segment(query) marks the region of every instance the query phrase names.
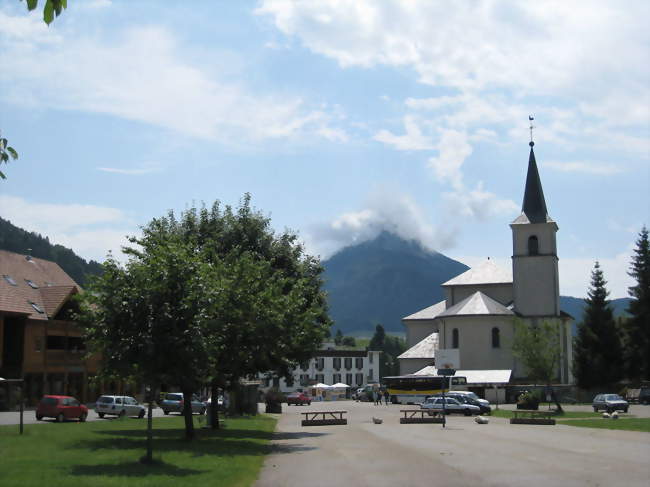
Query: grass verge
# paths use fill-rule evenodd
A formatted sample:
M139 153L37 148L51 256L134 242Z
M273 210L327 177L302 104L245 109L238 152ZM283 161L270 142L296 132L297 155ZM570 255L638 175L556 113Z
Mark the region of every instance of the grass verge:
M3 487L57 485L96 486L139 486L218 485L238 487L250 486L257 478L266 454L270 451L269 441L275 427L276 420L268 416L226 419L226 428L221 430L197 429L195 442L184 441L183 418L154 418L154 465L144 465L138 461L145 453L146 421L130 419L101 421L81 423L73 422L27 425L23 436L17 433L16 426L0 426L0 483Z
M650 432L650 418L621 418L616 420L601 418L598 419L563 420L558 422L560 424L581 427L606 429L631 431Z
M587 418L599 418L602 413L596 413L589 411L566 411L562 414L554 416L558 420L568 419ZM504 409L496 410L492 409L491 416L505 418L513 418L514 416L513 411Z

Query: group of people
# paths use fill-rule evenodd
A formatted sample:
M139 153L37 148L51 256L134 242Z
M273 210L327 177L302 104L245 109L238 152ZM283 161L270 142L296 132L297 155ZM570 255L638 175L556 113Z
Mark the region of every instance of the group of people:
M390 394L388 390L373 390L373 396L374 404L377 405L381 405L382 403L382 395L383 397L387 406L389 404Z

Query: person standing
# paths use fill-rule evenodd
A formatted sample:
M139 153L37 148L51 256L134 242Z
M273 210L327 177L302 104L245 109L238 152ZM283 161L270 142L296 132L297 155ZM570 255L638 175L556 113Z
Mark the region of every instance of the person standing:
M388 405L389 403L390 394L388 390L385 390L384 392L384 396L385 404Z
M381 405L382 401L382 391L380 390L378 390L377 395L378 400L377 401L377 405Z

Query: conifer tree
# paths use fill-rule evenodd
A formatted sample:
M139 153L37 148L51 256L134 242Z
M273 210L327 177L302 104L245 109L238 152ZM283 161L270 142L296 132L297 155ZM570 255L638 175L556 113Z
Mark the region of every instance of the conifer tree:
M624 335L624 359L627 378L636 381L650 378L650 357L648 353L650 346L650 248L647 228L643 227L636 244L629 273L635 280L636 284L629 288L629 294L632 298L627 311L631 315L623 327Z
M583 321L578 328L578 335L574 344L574 372L578 385L583 388L588 388L598 385L612 384L620 380L622 375L621 343L611 307L607 298L609 294L606 288L607 283L598 262L596 262L591 275L591 285L588 291Z

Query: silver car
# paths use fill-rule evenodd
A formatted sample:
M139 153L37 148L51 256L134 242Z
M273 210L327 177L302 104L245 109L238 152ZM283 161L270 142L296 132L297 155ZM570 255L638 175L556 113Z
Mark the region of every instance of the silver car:
M139 418L143 418L145 414L145 407L137 402L135 398L128 396L101 395L96 401L95 410L99 417L102 418L106 415L111 415L123 417L126 416L134 416Z
M620 396L616 394L598 394L594 399L592 405L594 412L598 412L599 410L603 410L609 413L619 410L628 413L629 403Z
M428 409L430 413L443 411L443 406L444 404L444 409L447 414L458 413L468 416L475 414L477 415L481 413L480 407L470 404L463 404L453 398L445 397L446 398L438 397L429 397L420 405L422 409Z

